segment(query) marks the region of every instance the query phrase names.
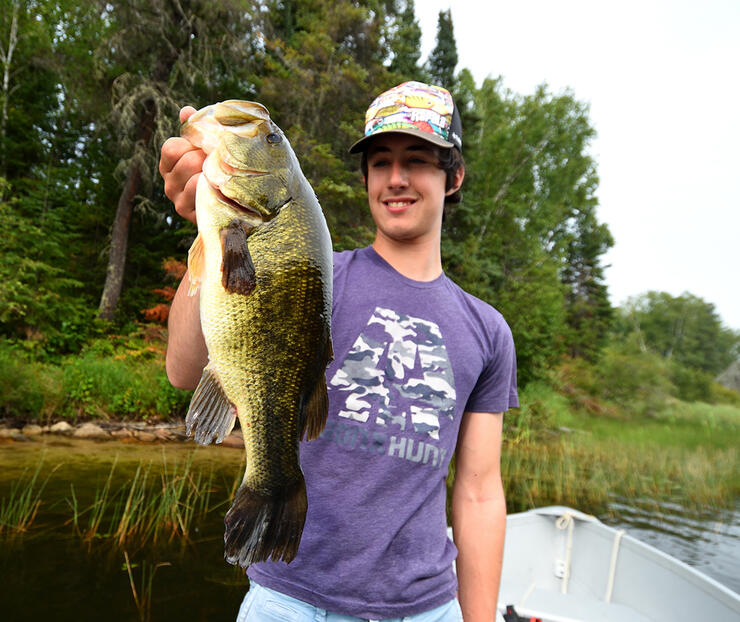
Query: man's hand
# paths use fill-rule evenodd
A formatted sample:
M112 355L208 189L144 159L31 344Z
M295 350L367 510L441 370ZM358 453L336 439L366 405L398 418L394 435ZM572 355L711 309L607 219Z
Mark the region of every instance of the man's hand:
M169 331L166 358L166 368L168 377L173 385L180 388L192 389L196 387L208 359L208 355L200 324L199 309L199 295L188 296L189 275L186 273L179 286L171 307L168 323ZM162 145L159 170L164 180L165 194L174 204L179 215L197 224L196 219L195 197L197 184L206 154L183 137L171 137ZM181 123L197 111L189 105L180 110L179 118Z
M159 169L164 181L165 194L173 203L178 214L194 223L196 222L195 203L195 193L197 184L206 155L202 150L192 145L187 139L180 137L171 137L162 145ZM181 124L196 111L192 106L186 106L180 110L179 116Z

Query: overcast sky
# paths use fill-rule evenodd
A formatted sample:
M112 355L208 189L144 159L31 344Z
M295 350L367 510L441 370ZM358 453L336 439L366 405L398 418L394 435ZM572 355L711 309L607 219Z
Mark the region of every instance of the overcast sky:
M616 244L603 260L613 304L649 290L666 291L675 296L687 291L714 304L725 325L740 330L740 29L740 0L624 0L615 3L590 0L415 0L416 12L423 32L422 59L426 58L434 43L439 10L451 8L461 68L470 68L479 85L486 76L502 76L504 86L520 94L530 94L544 81L554 94L571 87L577 99L590 104L592 124L599 135L590 149L599 165L599 220L608 224Z

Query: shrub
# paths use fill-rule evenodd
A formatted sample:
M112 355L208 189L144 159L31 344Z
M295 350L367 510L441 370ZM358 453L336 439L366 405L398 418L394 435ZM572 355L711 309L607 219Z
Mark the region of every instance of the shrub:
M63 391L60 370L54 366L28 360L19 349L14 347L5 341L0 341L0 412L4 416L13 418L32 419L51 416L63 402Z
M87 351L80 356L66 362L63 374L65 392L67 396L66 414L74 416L104 418L115 417L145 419L154 416L167 417L181 412L189 399L189 392L172 388L167 381L161 359L143 360L122 355L100 356L96 351Z

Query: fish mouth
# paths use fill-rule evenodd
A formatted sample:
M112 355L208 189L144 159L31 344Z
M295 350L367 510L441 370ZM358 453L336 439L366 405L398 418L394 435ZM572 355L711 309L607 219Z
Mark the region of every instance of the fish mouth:
M259 176L268 175L267 171L258 170L236 167L229 164L222 158L219 163L219 167L224 172L232 176Z
M251 206L244 205L229 197L222 193L218 187L212 186L212 188L218 200L239 212L246 214L253 217L256 217L263 221L266 220L266 215Z

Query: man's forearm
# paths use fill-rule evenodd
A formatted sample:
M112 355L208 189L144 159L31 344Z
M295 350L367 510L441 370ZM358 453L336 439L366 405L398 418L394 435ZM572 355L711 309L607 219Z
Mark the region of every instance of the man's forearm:
M458 555L456 563L459 587L459 599L465 622L491 622L495 618L503 555L506 519L506 510L503 489L498 496L485 500L478 500L467 497L459 490L457 497L453 494L452 519L455 542L458 549Z
M168 344L166 358L166 371L171 384L179 388L192 389L197 385L208 359L208 355L200 324L199 303L199 294L188 296L189 276L187 272L181 282L172 303L168 323Z

